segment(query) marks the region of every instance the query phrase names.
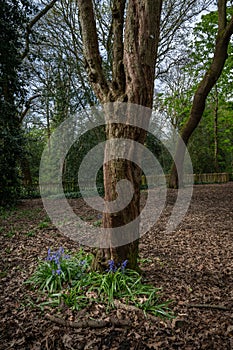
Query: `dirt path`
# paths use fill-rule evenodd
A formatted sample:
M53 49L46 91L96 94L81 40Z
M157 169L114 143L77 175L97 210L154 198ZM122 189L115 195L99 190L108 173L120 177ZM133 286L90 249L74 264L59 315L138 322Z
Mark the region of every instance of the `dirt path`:
M155 227L141 239L140 257L144 259L142 266L145 280L157 287L162 287L164 300L173 299L171 306L177 316L173 321L158 320L154 322L146 321L135 312L121 314L133 323L129 328L107 327L98 330L88 329L76 329L57 325L45 318L45 313L52 311L48 308L42 311L37 307L36 295L23 283L35 269L38 257L44 258L49 247L58 248L62 246L73 251L78 248L78 244L61 235L49 222L40 200L23 201L10 215L1 215L0 230L1 255L0 264L1 291L0 296L0 349L35 350L84 349L88 350L95 349L136 349L157 349L161 350L172 349L188 349L229 350L233 348L233 182L221 185L203 185L195 186L191 205L185 218L176 230L168 234L164 228L174 201L175 191L169 191L167 206ZM95 214L82 205L83 216L95 221ZM76 312L66 311L64 318L75 321L80 315ZM74 207L81 207L79 200L72 200Z

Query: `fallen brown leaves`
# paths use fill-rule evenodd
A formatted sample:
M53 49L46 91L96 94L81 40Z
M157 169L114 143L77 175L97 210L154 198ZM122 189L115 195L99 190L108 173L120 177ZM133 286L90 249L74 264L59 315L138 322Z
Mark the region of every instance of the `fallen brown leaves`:
M193 198L188 212L184 220L174 232L167 234L164 228L176 196L175 191L169 191L167 205L155 227L141 239L140 257L149 259L142 265L145 281L163 289L164 300L173 299L171 306L177 316L175 320L148 319L139 312L120 305L108 315L102 305L93 305L89 310L73 311L62 305L58 308L44 307L44 311L38 308L38 295L23 283L35 269L38 259L46 256L48 247L58 248L62 246L72 251L78 250L78 244L61 235L48 221L40 200L23 201L11 215L1 219L0 228L1 257L0 262L1 291L0 296L1 307L0 312L0 349L33 350L96 349L141 350L154 349L158 350L177 349L188 349L227 350L233 349L233 229L233 183L221 185L195 186ZM72 206L84 217L95 218L95 214L79 200L71 200ZM107 323L101 328L89 328L87 320L103 320ZM43 226L41 222L48 222Z

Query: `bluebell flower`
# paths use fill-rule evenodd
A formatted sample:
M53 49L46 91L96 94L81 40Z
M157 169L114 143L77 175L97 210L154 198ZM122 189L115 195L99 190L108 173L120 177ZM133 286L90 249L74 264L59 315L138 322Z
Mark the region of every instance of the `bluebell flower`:
M64 253L64 248L62 247L60 247L58 253L59 251L59 253L61 257Z
M116 268L115 265L114 260L110 260L108 261L109 269L106 271L111 272L115 272Z
M121 265L121 269L123 273L124 272L126 268L126 266L128 262L127 258Z
M123 274L126 268L126 266L128 262L128 260L123 261L121 264L119 263L116 265L114 261L115 260L109 260L108 262L109 268L105 271L107 272L111 272L113 273L117 271L117 270L121 270L122 272Z
M60 258L61 258L60 254L55 254L54 257L54 262L58 265L60 262Z
M48 261L52 261L51 249L49 247L46 259Z
M48 252L46 260L50 262L52 265L50 266L56 268L52 270L52 274L55 275L60 275L62 271L60 266L62 258L63 259L68 259L69 257L69 256L64 254L64 248L60 247L57 251L54 252L53 253L49 247Z
M112 272L113 273L117 271L120 265L119 263L116 267L114 260L109 260L108 262L109 268L105 271L110 272Z

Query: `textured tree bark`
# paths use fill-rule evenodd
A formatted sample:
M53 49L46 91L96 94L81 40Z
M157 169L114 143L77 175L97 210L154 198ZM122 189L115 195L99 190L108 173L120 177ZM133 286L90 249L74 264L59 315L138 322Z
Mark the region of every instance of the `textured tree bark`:
M218 111L219 105L218 92L217 85L215 85L215 97L214 114L214 158L215 172L218 172L219 170L218 156L219 152L218 132Z
M140 202L140 192L141 172L140 167L133 162L126 159L117 158L118 150L111 142L106 145L105 151L106 159L109 154L117 154L115 159L104 164L104 176L105 196L106 206L116 200L118 196L122 196L121 200L122 202L127 193L117 193L117 185L121 179L128 180L133 186L133 195L130 203L121 210L116 213L105 213L103 217L103 226L108 229L108 236L109 234L111 244L109 249L103 251L102 258L103 264L107 260L112 259L118 263L128 260L128 266L132 268L137 268L138 250L139 228ZM131 126L126 127L124 124L115 124L111 123L107 125L107 139L109 140L118 138L133 140L138 137L141 140L145 138L146 132ZM131 149L124 149L124 153L132 159L138 160L140 164L140 155L132 145ZM114 228L123 226L121 232L116 235ZM122 245L122 244L126 238L129 243ZM130 224L130 228L124 229L126 224ZM121 145L120 148L125 147Z
M109 102L127 102L152 108L154 88L155 67L159 37L160 19L162 0L143 0L137 1L129 0L126 9L126 0L113 0L112 7L112 24L111 28L112 38L112 81L107 81L102 69L93 8L91 0L78 0L81 27L82 31L84 54L89 78L96 95L102 103ZM124 209L114 213L105 213L103 217L103 226L107 228L111 243L108 249L99 249L94 263L95 268L101 268L109 259L113 259L117 264L127 259L129 268L137 269L139 221L137 219L140 213L140 191L141 171L138 166L128 160L116 158L104 164L104 183L106 207L118 197L116 185L122 179L130 180L134 190L132 200ZM147 134L144 129L127 125L127 114L123 124L112 123L111 116L107 114L106 119L106 132L107 140L118 139L130 139L143 144ZM122 237L115 237L112 229L124 226L135 221L128 233L130 242L125 245L117 246ZM117 154L117 150L109 142L105 150L105 160L110 153ZM137 158L133 147L130 151Z
M175 157L175 161L172 166L169 184L169 188L177 188L182 185L182 180L183 166L186 148L191 135L198 125L204 112L206 99L209 93L219 78L224 67L225 62L228 56L227 54L228 46L231 36L233 33L233 16L228 24L226 20L226 0L218 0L218 11L219 17L218 32L213 60L209 69L204 76L195 93L189 118L181 132L181 136L182 140L178 140Z
M125 88L123 101L152 108L154 87L155 66L159 36L159 31L161 7L161 1L145 1L129 1L127 11L125 30L125 35L123 61L124 66L125 83L120 86ZM103 226L109 228L109 234L112 235L111 242L115 240L114 233L111 232L111 228L122 226L134 221L140 215L140 193L141 171L139 167L130 161L120 159L106 163L104 167L105 201L110 202L117 198L116 185L118 181L125 178L133 184L134 192L133 197L129 205L123 210L115 214L104 214ZM117 262L121 262L127 259L129 261L128 266L133 269L137 268L139 233L139 220L136 220L127 234L130 241L127 245L111 247L108 251L104 251L103 261L110 258ZM144 144L146 136L146 129L149 121L144 120L143 128L129 127L127 124L127 114L125 124L119 124L119 125L107 123L107 139L118 138L129 139ZM115 52L121 52L122 44L116 42ZM135 149L131 149L133 159L140 158L139 154L135 154ZM105 153L112 152L113 150L106 148ZM119 60L117 65L122 64L120 55ZM122 79L122 73L120 70L118 76ZM118 56L114 55L116 62Z
M86 70L88 74L89 80L96 95L100 102L104 103L109 101L110 88L106 78L104 75L102 67L102 61L99 48L97 32L92 0L78 0L79 16L82 34L84 59L85 59Z

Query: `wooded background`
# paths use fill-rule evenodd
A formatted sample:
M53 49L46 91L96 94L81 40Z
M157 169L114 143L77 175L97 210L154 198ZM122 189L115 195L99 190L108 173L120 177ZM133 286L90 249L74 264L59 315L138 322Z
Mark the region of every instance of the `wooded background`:
M43 149L51 134L61 122L71 116L81 112L82 118L80 124L85 123L84 111L90 107L100 103L92 87L88 74L84 55L78 1L61 0L48 2L44 1L11 1L1 0L1 87L1 122L0 126L1 154L0 159L1 203L12 201L19 195L33 194L33 188L37 189L40 159ZM177 131L182 133L189 117L194 95L203 76L210 66L214 55L219 17L215 1L190 1L163 1L160 29L160 36L155 74L155 83L153 105L158 120L154 121L157 128L168 130L170 124ZM192 134L188 144L188 148L192 161L195 174L210 173L229 173L231 178L233 163L233 102L232 98L233 64L232 56L233 51L231 38L228 47L228 57L220 77L213 87L207 98L204 112L198 127ZM110 80L112 76L113 52L113 38L114 1L93 1L103 71ZM103 127L88 133L72 147L65 162L64 171L64 183L75 183L79 165L85 154L100 141L106 138ZM149 133L145 144L156 156L166 174L170 174L172 163L171 157L159 140ZM226 17L228 24L232 16L232 1L223 1L227 13ZM98 184L102 182L102 175L100 170Z

